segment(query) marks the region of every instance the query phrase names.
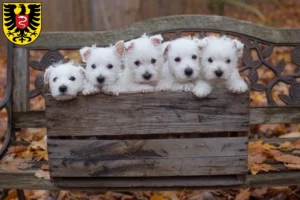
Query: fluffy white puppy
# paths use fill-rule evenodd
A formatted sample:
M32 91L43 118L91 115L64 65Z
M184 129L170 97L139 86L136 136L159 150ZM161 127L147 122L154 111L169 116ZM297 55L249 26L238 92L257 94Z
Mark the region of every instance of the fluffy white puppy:
M150 37L145 34L139 38L129 41L125 43L126 48L125 52L124 61L124 70L121 74L119 84L118 82L119 88L121 93L127 93L142 92L144 93L149 92L153 92L155 87L159 80L161 76L162 67L164 60L161 49L161 43L163 39L161 35L150 36Z
M183 91L190 92L193 90L195 81L199 78L200 74L200 68L199 57L200 51L195 40L190 37L186 37L182 38L179 38L162 46L165 46L164 55L166 59L166 62L163 67L163 76L162 80L158 83L157 89L162 91L166 90L177 91Z
M82 91L84 85L85 77L85 72L84 68L77 64L73 61L69 61L68 63L64 63L60 62L52 65L47 68L44 75L44 80L45 84L49 84L50 91L52 96L57 100L63 101L65 100L69 100L76 97L77 93Z
M235 39L233 40L225 36L221 37L210 36L198 41L198 45L201 51L201 62L203 79L198 81L195 88L194 88L193 92L198 98L204 97L211 93L213 84L224 84L231 92L238 93L242 93L248 90L247 85L241 77L238 71L237 66L238 59L242 56L244 45L239 41Z
M113 46L108 47L104 48L97 48L96 46L88 47L83 47L80 51L81 56L83 62L87 63L86 68L86 72L87 80L84 87L83 94L85 95L89 95L101 92L117 95L118 91L116 85L120 73L122 69L122 61L123 55L125 48L123 41L119 41Z

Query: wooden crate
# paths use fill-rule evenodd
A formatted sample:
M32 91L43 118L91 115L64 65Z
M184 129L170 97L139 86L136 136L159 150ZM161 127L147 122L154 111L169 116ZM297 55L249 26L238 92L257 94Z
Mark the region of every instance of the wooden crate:
M135 185L149 187L180 187L236 185L242 184L247 170L247 151L249 115L249 93L241 94L232 94L223 89L218 89L206 99L198 99L190 93L173 93L169 92L141 94L132 94L116 96L109 96L102 94L91 96L79 96L73 100L64 102L56 101L48 94L46 98L46 112L48 136L48 145L50 172L51 177L55 184L65 187L134 187Z

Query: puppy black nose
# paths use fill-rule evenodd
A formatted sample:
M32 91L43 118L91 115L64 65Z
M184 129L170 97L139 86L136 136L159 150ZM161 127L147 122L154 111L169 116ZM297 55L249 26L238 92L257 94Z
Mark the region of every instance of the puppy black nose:
M146 80L149 80L152 76L153 75L148 72L147 72L143 74L143 78Z
M186 76L191 76L193 73L193 69L189 68L186 68L185 71L184 71Z
M219 69L215 71L215 73L217 77L221 77L223 73L223 71Z
M105 77L101 76L97 77L98 84L99 82L100 84L104 82L105 81Z
M62 93L66 92L67 90L67 86L63 85L59 87L59 91Z

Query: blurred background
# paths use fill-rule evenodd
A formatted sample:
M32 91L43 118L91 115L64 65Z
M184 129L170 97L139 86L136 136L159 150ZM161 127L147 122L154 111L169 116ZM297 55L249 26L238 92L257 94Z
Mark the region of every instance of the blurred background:
M128 25L138 21L164 16L174 15L191 14L220 15L248 21L255 23L278 28L300 28L300 0L62 0L21 0L17 1L7 0L4 2L42 2L42 32L73 31L101 31L119 28L123 28ZM108 192L102 193L58 191L60 192L42 191L25 191L27 199L93 199L132 200L136 199L167 200L203 200L226 199L246 200L247 199L292 199L300 199L300 195L293 193L296 189L300 190L299 186L293 187L269 188L254 189L256 190L241 189L218 191L185 191L163 192L130 192L124 193ZM273 125L255 125L251 127L250 138L272 137L287 136L300 137L300 124L277 124ZM0 97L2 97L6 84L6 65L7 61L6 48L7 40L1 30L0 39ZM292 65L290 56L291 52L291 47L276 47L269 59L271 63L276 63L281 59L286 59L285 73L293 73L297 67ZM22 129L17 135L18 140L30 142L37 141L41 141L46 134L46 129ZM264 95L256 92L251 92L251 106L262 106L266 105L266 99ZM4 110L0 112L0 146L5 136L6 128L6 114ZM264 83L268 83L274 78L274 74L266 70L260 70L259 75L260 80ZM44 104L42 96L30 100L31 109L44 109ZM274 89L274 95L284 94L288 93L289 86L279 84ZM33 60L39 60L45 52L41 51L30 51L30 58ZM62 51L63 54L75 59L80 59L78 52ZM30 70L30 88L34 88L34 82L37 72ZM7 199L16 199L16 192L12 191ZM39 153L47 149L39 149L34 153ZM18 158L18 152L14 152L14 148L10 153L15 153ZM23 150L28 151L26 146ZM283 102L278 102L279 106Z

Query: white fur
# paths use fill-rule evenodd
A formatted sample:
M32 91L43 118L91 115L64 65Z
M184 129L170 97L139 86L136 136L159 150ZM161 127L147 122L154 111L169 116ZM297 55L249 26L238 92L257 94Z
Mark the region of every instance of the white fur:
M212 90L212 84L224 84L231 92L238 93L242 93L248 90L248 88L245 82L240 76L237 68L236 68L238 60L242 55L244 45L237 40L233 40L229 38L224 36L219 38L219 37L210 36L198 41L198 44L201 51L201 58L202 72L204 80L199 80L193 92L196 96L201 98L207 96ZM217 74L219 71L219 77Z
M108 47L104 48L96 48L95 46L89 47L84 47L80 49L80 53L82 58L82 61L87 63L86 70L87 80L84 87L83 94L85 95L89 95L101 92L117 95L119 92L116 86L117 81L120 73L122 69L122 61L123 55L125 48L123 41L119 41L113 46ZM100 81L102 78L102 82Z
M149 92L153 92L155 87L159 80L161 76L161 72L163 63L163 56L161 50L161 43L163 39L161 35L156 35L150 37L145 34L139 38L126 42L125 45L126 49L124 59L124 71L120 75L120 80L118 83L118 87L121 93L130 93L141 92L145 93ZM144 78L148 75L148 79Z
M177 91L183 91L190 92L193 90L195 81L199 78L200 74L200 67L199 58L200 52L196 42L191 37L187 37L183 38L180 38L173 41L167 43L163 45L165 47L164 51L164 55L166 59L166 63L164 64L163 71L163 77L158 86L157 85L157 90L162 91L166 90ZM193 71L191 74L187 74L187 70Z
M76 64L72 61L69 62L64 64L62 63L55 64L47 68L44 75L44 81L46 84L49 83L50 91L52 96L57 100L69 100L76 97L77 93L82 91L85 79L85 69L80 66ZM60 91L61 86L66 88L65 92Z

